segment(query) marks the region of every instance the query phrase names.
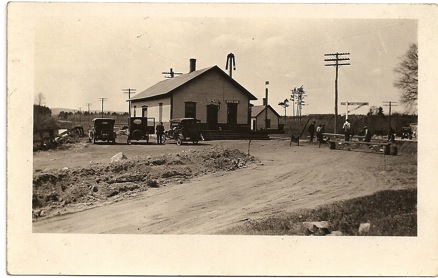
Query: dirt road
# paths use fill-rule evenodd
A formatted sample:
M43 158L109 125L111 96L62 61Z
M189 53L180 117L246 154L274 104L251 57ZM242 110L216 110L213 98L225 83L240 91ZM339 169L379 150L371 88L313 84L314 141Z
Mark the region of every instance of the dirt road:
M138 195L132 199L72 214L43 219L33 223L33 232L73 233L186 234L217 234L226 229L248 219L261 218L284 212L290 212L304 208L313 208L319 205L370 194L379 190L416 187L416 156L386 156L376 153L366 153L361 151L329 150L327 146L319 149L317 145L289 146L289 141L274 140L270 141L252 141L250 153L261 161L248 167L231 172L219 172L194 179L187 183L151 189ZM238 148L247 153L248 141L221 141L210 144L220 144L226 147ZM86 153L78 151L75 159L70 159L70 165L90 160ZM36 168L54 166L43 163L37 156L34 163ZM166 151L171 152L175 150L181 151L181 147L166 144ZM135 153L133 146L123 146L128 151ZM155 150L164 146L151 146ZM56 165L64 167L59 160ZM193 148L193 146L185 146L182 148ZM89 149L101 146L90 146ZM109 148L117 146L103 146Z

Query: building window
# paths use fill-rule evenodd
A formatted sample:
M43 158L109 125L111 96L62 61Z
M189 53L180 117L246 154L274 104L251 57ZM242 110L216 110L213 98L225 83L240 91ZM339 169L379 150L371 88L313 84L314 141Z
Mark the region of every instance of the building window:
M270 128L271 126L271 119L267 119L266 124L266 128Z
M196 102L185 102L185 117L188 118L196 118Z
M142 117L147 117L147 111L148 107L146 106L142 106Z

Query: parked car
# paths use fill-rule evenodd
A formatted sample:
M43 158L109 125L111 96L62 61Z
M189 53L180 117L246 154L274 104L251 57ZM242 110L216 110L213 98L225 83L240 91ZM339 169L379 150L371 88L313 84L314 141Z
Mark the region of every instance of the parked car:
M402 129L401 138L403 139L405 138L412 139L413 132L411 128L412 127L402 127Z
M197 144L202 138L201 130L200 125L200 121L196 119L192 118L179 118L175 119L170 119L170 130L165 132L166 139L172 139L176 140L177 145L181 145L184 141L190 141L194 144Z
M155 118L139 117L132 117L128 118L128 129L127 133L128 137L127 140L127 144L131 144L132 141L144 141L148 142L149 140L149 136L150 134L154 134L155 124Z
M97 141L106 141L106 142L114 144L116 139L116 133L114 129L115 120L111 118L96 118L92 120L93 122L93 127L89 132L89 142L97 143L95 142Z

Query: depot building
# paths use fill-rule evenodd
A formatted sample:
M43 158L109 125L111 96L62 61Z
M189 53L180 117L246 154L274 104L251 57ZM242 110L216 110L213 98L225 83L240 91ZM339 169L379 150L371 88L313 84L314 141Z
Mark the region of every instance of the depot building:
M250 129L251 125L251 106L250 101L257 99L254 95L233 79L217 66L196 70L196 59L190 59L189 73L180 75L161 81L141 92L129 99L131 111L131 116L138 116L155 118L155 122L162 122L167 130L169 127L169 120L176 118L194 118L199 119L203 128L214 130L220 129L225 130Z

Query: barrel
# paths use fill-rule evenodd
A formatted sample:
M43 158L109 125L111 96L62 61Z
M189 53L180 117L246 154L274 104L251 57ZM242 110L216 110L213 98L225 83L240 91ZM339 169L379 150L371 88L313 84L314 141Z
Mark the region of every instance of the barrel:
M336 142L332 141L328 142L330 143L329 148L333 150L336 149Z
M397 145L395 144L391 144L390 147L390 155L397 155L397 150L398 152Z
M390 145L384 145L384 153L385 155L389 155L390 153Z

